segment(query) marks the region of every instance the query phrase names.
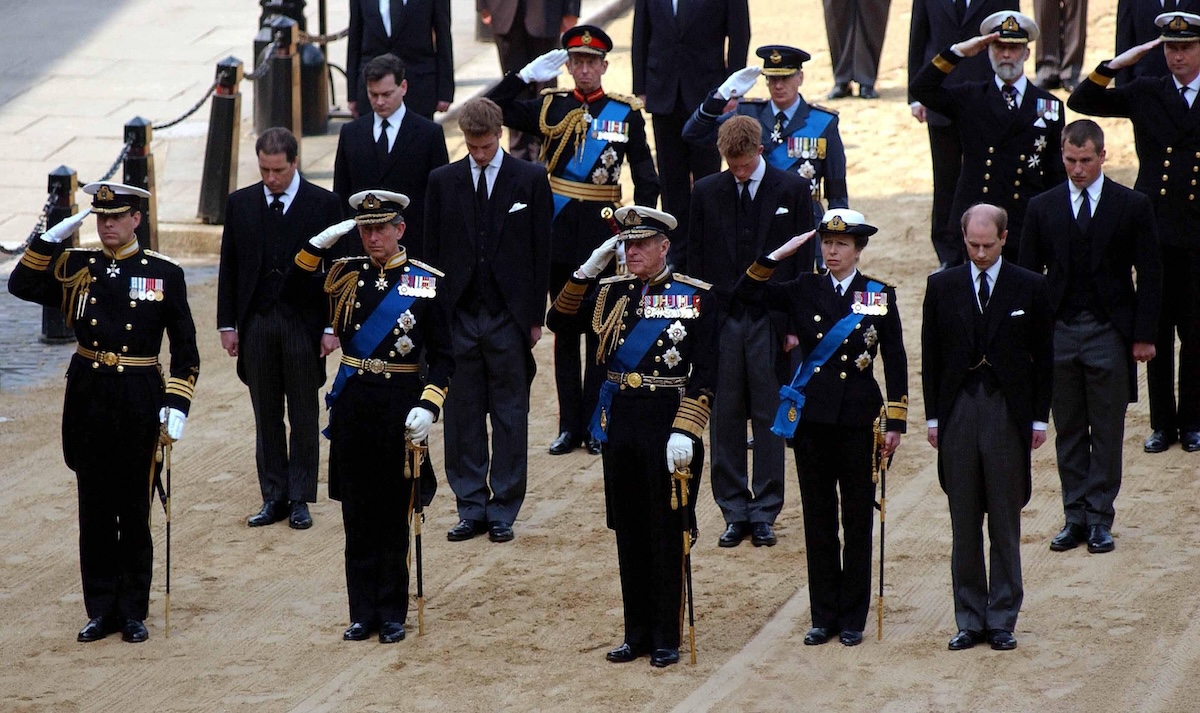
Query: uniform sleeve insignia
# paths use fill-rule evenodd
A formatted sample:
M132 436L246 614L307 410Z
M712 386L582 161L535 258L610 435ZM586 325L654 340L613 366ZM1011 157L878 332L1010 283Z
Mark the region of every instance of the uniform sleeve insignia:
M675 346L671 346L663 355L663 361L668 367L672 369L679 365L682 361L682 357L678 350Z
M681 321L677 320L667 328L667 334L674 344L677 344L685 338L687 334L686 328L684 326Z

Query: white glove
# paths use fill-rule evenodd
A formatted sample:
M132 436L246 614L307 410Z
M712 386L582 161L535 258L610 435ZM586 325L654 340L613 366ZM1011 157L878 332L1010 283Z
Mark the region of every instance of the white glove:
M566 63L568 56L567 50L555 49L544 54L535 59L521 69L518 75L525 83L545 82L557 78L560 73L560 68Z
M187 417L183 412L173 408L164 407L160 409L160 423L166 424L168 437L173 441L177 441L181 439Z
M41 236L44 241L52 243L60 243L74 233L77 228L92 211L88 208L81 212L67 218L50 228Z
M432 412L420 406L416 406L411 409L405 421L406 431L406 437L414 443L419 443L423 442L427 439L429 431L434 420L434 416Z
M357 223L354 219L347 219L331 226L309 239L310 244L319 249L327 249L333 246L340 238L351 230L356 227Z
M717 90L717 95L723 99L728 100L732 98L743 97L755 85L762 70L760 66L750 66L733 72Z
M678 433L672 433L668 441L666 453L668 465L673 473L681 468L687 467L691 462L693 457L693 442L689 437Z
M587 279L595 278L604 270L611 261L616 252L618 243L618 236L613 236L596 248L591 255L579 268L579 273Z

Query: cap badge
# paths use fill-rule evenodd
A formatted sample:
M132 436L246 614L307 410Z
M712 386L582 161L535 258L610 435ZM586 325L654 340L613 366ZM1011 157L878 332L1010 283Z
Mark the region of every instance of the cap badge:
M368 193L363 199L360 204L360 207L367 210L374 210L380 208L382 204L381 202L374 194Z
M585 46L591 46L592 42L592 37L589 31L585 30L581 37L581 43Z
M844 220L839 216L834 216L826 225L826 230L833 232L844 232L848 230L848 226Z
M1167 26L1168 30L1179 32L1188 30L1188 22L1181 16L1176 15Z
M642 216L634 210L630 210L625 217L624 223L627 225L637 226L642 224Z
M107 185L102 185L95 194L97 200L103 202L112 202L115 198L115 192Z
M1000 30L1003 32L1019 32L1020 28L1019 24L1013 16L1009 16L1000 26Z
M769 59L772 64L782 64L782 56L780 52L776 49L771 52Z

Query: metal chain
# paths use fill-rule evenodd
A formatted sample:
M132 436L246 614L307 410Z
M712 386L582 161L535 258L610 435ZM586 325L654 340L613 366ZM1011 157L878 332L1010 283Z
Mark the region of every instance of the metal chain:
M278 43L277 41L273 41L265 47L259 55L256 65L256 69L252 72L244 76L244 80L255 81L265 77L270 70L271 64L268 60L274 53Z
M17 248L10 248L0 244L0 254L13 255L19 254L24 251L31 242L39 235L45 232L49 212L59 198L57 191L52 191L48 195L38 220L33 229L24 241Z
M105 174L96 181L98 182L107 181L115 174L117 170L122 164L127 157L132 146L132 142L125 143L116 159ZM78 182L85 185L88 182L80 181Z
M299 43L325 44L339 40L348 37L350 28L346 28L336 33L321 35L310 35L305 32L299 32Z
M152 125L155 130L160 130L167 129L180 123L190 117L203 106L215 91L219 84L217 81L214 81L202 98L183 114L177 118L169 122L161 123L156 122Z

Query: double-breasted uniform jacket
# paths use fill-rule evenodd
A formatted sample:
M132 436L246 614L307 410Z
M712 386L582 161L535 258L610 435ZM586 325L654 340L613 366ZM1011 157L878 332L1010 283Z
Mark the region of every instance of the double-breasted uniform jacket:
M1081 82L1068 100L1070 109L1092 116L1127 117L1132 120L1139 170L1134 189L1149 196L1154 209L1161 245L1200 249L1200 159L1200 102L1194 102L1189 109L1175 87L1173 77L1141 77L1111 90L1105 89L1116 73L1102 62L1086 81Z
M714 89L686 123L683 132L684 139L694 143L715 145L721 123L736 115L745 115L757 119L763 127L763 155L771 165L782 170L797 173L811 182L815 216L823 215L822 197L830 209L848 207L845 150L839 133L837 112L815 104L806 103L802 95L798 97L798 106L790 121L775 133L776 118L770 101L765 99L741 99L733 111L722 113L727 102L719 97Z
M882 352L887 400L887 430L905 432L908 406L907 385L907 361L895 288L884 283L880 293L868 293L868 281L874 279L858 271L845 294L839 297L827 272L801 274L792 280L780 283L770 281L778 262L763 254L746 272L735 287L735 295L748 302L764 304L773 309L787 310L804 354L810 354L835 324L855 310L861 294L864 303L875 302L824 364L816 368L804 390L805 400L798 416L801 422L850 427L871 427L880 415L884 400L873 370L874 362ZM882 294L883 301L868 298L867 294Z
M390 37L385 30L378 0L351 0L346 71L348 97L363 102L366 98L365 82L362 75L363 69L370 60L387 53L396 54L404 63L408 88L406 100L411 108L423 116L432 117L439 101L453 102L455 89L450 0L392 0L390 6L392 31ZM370 114L370 106L359 105L360 114Z
M1053 375L1053 320L1046 277L1004 260L988 303L988 317L985 344L976 344L976 321L978 310L970 262L935 274L928 278L922 328L922 377L927 420L938 419L939 439L956 424L950 418L955 403L978 359L985 357L999 383L1010 415L1024 443L1026 484L1023 502L1028 502L1030 492L1029 447L1033 421L1049 421ZM939 478L945 488L945 477L939 460Z
M945 81L963 59L947 48L917 73L910 86L910 95L928 108L948 116L958 127L963 149L963 164L951 212L951 226L956 230L962 215L973 203L984 202L1004 208L1008 213L1008 235L1005 254L1017 251L1026 206L1032 197L1066 180L1061 154L1061 133L1066 119L1062 102L1030 81L1018 108L1010 110L994 78L955 86L945 86Z
M1131 48L1158 38L1162 31L1153 20L1165 11L1164 0L1118 0L1115 25L1115 54L1118 55ZM1162 48L1154 48L1131 67L1123 68L1117 75L1118 84L1123 85L1139 77L1167 77L1169 72ZM1200 0L1174 0L1174 11L1196 14L1200 12Z
M537 99L517 99L527 86L516 73L510 73L486 95L503 108L505 126L543 137L541 158L550 176L551 189L555 196L555 219L551 262L575 265L582 263L596 246L612 235L613 231L600 213L604 207L614 208L622 202L620 180L623 164L628 163L634 186L634 204L656 206L660 189L652 155L647 142L641 101L634 97L597 91L587 98L569 88L547 88ZM581 161L589 145L603 148L594 159ZM611 111L612 120L603 119L611 104Z
M86 407L69 395L86 391L86 384L98 379L119 379L128 384L126 401L108 406L156 416L162 406L188 413L200 365L193 320L188 303L183 270L172 259L131 242L112 254L106 249L67 248L39 239L33 241L9 278L9 289L16 297L61 310L79 345L67 371L68 397L63 416L64 453L69 467L74 467L86 438L87 423L76 420L76 409ZM170 361L165 385L158 361L164 331L170 340Z

